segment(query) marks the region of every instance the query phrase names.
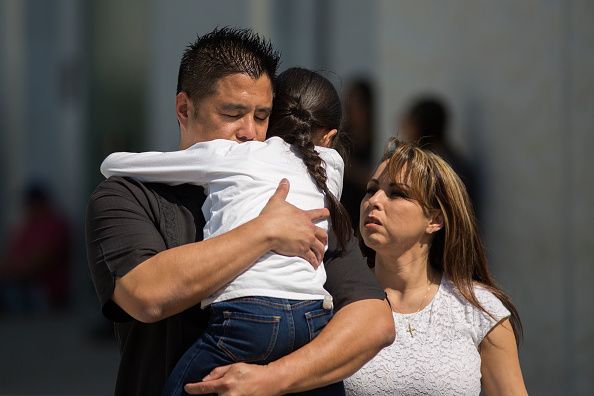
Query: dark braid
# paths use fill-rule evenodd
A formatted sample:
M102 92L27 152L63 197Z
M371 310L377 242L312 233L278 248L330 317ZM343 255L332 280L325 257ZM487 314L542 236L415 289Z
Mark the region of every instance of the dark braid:
M325 195L331 216L332 228L338 239L341 250L345 250L351 231L350 217L340 202L329 190L327 186L327 173L322 160L316 150L312 139L314 133L321 131L340 130L340 126L342 114L340 100L336 91L329 81L317 73L302 68L292 68L280 74L276 82L276 93L268 132L268 136L279 136L286 141L303 161L316 185Z

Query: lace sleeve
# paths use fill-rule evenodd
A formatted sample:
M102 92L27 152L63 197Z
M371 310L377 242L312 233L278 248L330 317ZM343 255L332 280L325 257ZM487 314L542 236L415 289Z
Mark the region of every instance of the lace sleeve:
M481 343L486 334L498 323L502 320L510 316L510 312L497 297L487 290L479 286L480 287L475 287L474 291L477 298L480 303L491 315L477 308L475 312L476 339L475 341L477 346Z

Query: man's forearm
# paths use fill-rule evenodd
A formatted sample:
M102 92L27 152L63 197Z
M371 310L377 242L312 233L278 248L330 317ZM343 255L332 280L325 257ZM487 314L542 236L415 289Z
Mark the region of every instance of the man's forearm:
M271 249L271 242L262 231L259 217L235 229L211 239L181 246L163 251L145 261L117 280L113 298L116 303L137 320L145 322L154 322L178 313L197 304L203 299L222 287L246 269L261 256Z
M303 211L285 202L289 189L289 183L284 179L266 205L258 217L228 232L207 240L165 250L146 260L117 280L113 296L114 301L131 316L143 322L154 322L178 313L197 304L203 299L222 287L248 268L260 257L269 251L285 255L302 257L316 267L320 264L327 238L326 232L312 223L328 216L328 209L316 209Z
M321 387L341 380L353 374L383 348L393 342L395 335L394 324L389 306L384 300L369 299L351 303L338 311L321 333L311 342L298 350L274 362L269 365L278 381L281 393L293 393Z

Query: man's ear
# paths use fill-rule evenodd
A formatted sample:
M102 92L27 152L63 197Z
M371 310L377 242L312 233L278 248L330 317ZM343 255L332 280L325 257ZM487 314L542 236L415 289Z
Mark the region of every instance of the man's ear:
M434 233L440 230L444 227L445 222L444 221L444 217L440 209L433 209L430 213L429 221L426 230L426 232L430 234Z
M325 133L324 132L320 141L320 145L326 147L332 147L333 140L334 138L337 134L337 129L333 129L329 131Z
M193 106L191 101L189 97L186 92L182 91L176 95L176 115L181 128L183 133L187 129L188 123L189 118L193 112Z

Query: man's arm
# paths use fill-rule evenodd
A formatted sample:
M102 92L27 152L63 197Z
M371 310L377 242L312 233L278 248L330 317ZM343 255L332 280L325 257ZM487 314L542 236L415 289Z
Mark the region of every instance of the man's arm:
M112 230L107 242L104 235L106 228L100 219L116 215L98 199L92 200L87 216L98 221L88 221L87 242L94 254L90 256L90 260L106 260L106 265L92 265L92 272L109 271L115 274L115 283L112 300L129 315L142 322L155 322L180 312L197 304L203 299L227 283L247 268L258 258L270 250L283 254L303 257L315 266L319 265L327 237L323 230L313 225L312 221L329 215L326 209L303 211L285 202L289 187L288 182L281 182L277 191L257 218L227 233L211 239L157 252L147 252L148 257L122 274L110 267L109 260L104 259L105 252L101 246L115 239L120 232L135 232L130 221L122 221L131 227ZM150 233L145 238L156 239L162 238L144 213L128 214L139 208L132 206L126 210L128 218L143 224L143 228L148 228ZM112 256L117 257L119 247L116 243L110 250ZM144 246L138 246L135 250L142 251Z
M315 339L300 349L266 366L243 364L236 364L215 369L204 382L185 385L186 392L193 394L217 393L221 395L277 395L303 391L321 387L345 378L354 373L383 348L393 342L395 335L394 323L390 307L383 299L385 295L366 265L358 249L356 238L352 235L347 251L341 256L332 257L325 263L328 276L326 287L332 294L339 309L330 322Z
M220 367L214 370L202 382L186 385L185 390L190 394L203 394L216 393L220 396L232 395L237 396L273 396L309 390L322 387L350 376L361 367L383 348L394 341L394 325L388 304L382 300L362 300L350 304L339 311L324 329L314 340L298 350L268 365L256 365L241 363Z

